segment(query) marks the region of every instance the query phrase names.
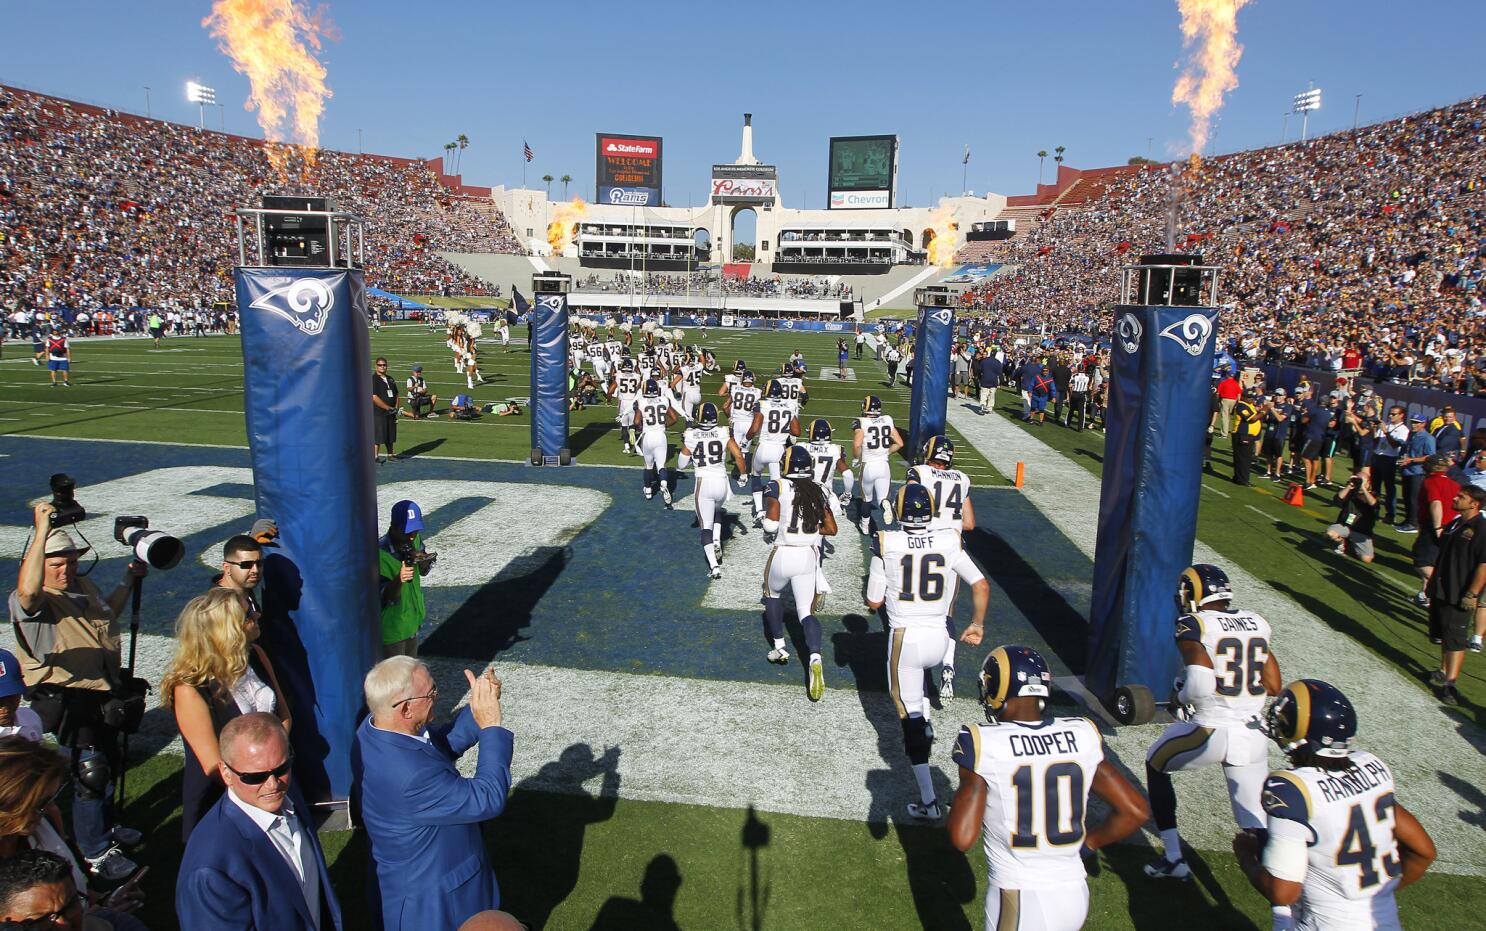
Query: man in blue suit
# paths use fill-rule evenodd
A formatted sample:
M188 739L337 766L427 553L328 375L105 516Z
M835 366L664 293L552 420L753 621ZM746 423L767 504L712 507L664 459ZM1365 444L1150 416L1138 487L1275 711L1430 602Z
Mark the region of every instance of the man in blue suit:
M293 757L286 732L276 715L253 713L236 718L224 726L219 739L220 771L228 790L197 825L185 850L177 881L176 906L181 928L220 931L341 931L341 915L311 817L311 809L291 785Z
M481 823L503 812L511 782L512 733L501 726L500 683L489 670L479 679L466 670L471 693L469 706L460 711L452 723L429 729L438 693L427 667L413 657L393 656L376 665L366 676L363 689L370 714L358 728L352 760L355 784L375 870L382 926L392 931L439 931L458 928L468 917L500 906L499 887L481 835ZM453 762L476 744L480 750L474 778L463 778Z

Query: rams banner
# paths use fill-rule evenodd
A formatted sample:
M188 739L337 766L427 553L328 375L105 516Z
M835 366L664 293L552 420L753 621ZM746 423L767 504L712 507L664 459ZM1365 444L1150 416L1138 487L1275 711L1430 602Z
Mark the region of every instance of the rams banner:
M1209 422L1212 368L1217 311L1213 308L1126 306L1115 307L1110 393L1091 607L1087 687L1107 701L1119 685L1138 684L1148 687L1158 700L1165 699L1179 663L1173 636L1179 578L1192 559L1206 430Z
M569 416L567 398L569 372L568 305L567 297L562 294L537 294L530 307L534 315L531 351L531 448L545 456L557 456L568 444Z
M943 433L945 429L950 369L955 330L953 309L948 307L920 306L911 391L909 435L906 439L911 459L929 437Z
M341 269L237 268L234 277L244 356L245 410L257 515L277 521L279 546L265 550L262 635L295 718L292 739L296 755L296 775L309 800L347 799L351 782L350 759L357 714L363 705L362 678L379 656L379 615L376 549L379 536L372 440L367 312L362 271Z

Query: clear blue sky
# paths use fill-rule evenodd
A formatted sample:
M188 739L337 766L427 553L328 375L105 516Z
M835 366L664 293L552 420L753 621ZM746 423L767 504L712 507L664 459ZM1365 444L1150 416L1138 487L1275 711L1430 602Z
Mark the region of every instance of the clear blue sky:
M473 141L462 157L465 179L473 184L519 184L523 137L537 153L527 177L573 175L572 193L593 196L594 132L657 134L665 138L665 197L672 205L702 204L712 163L736 158L742 111L754 112L756 155L778 166L787 205L824 207L828 136L895 132L901 136L899 202L917 206L960 188L963 145L972 146L967 186L978 192L1029 193L1037 179L1037 150L1064 144L1071 167L1123 164L1131 155L1173 155L1186 133L1187 113L1168 103L1181 49L1176 0L1073 0L1061 4L824 2L466 3L416 4L378 0L341 0L327 5L341 38L323 52L333 94L321 123L321 145L355 151L360 128L367 152L432 157L461 131ZM1218 152L1277 143L1290 98L1313 81L1325 92L1324 108L1311 116L1311 133L1351 126L1356 93L1364 123L1486 92L1481 1L1255 0L1239 14L1240 87L1229 96L1215 135ZM6 3L0 22L0 82L143 113L148 84L154 116L195 123L197 110L184 100L183 84L193 78L216 88L228 131L259 136L254 116L241 108L248 87L199 24L209 2Z

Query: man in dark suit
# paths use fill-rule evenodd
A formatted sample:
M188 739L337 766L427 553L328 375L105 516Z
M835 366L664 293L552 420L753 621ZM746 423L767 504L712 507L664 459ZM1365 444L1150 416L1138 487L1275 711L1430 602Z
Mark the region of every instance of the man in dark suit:
M277 717L262 712L239 716L224 726L220 738L220 772L228 790L196 826L186 847L177 881L176 906L181 927L250 931L341 931L341 914L311 817L311 810L291 784L293 757L287 734Z
M382 926L390 931L457 928L472 915L500 907L499 887L481 835L481 823L502 813L511 784L512 733L501 725L500 682L488 671L479 679L466 670L470 691L470 703L449 723L429 729L439 693L426 666L414 658L394 655L377 664L365 677L364 690L369 715L358 728L352 758L355 789L369 843L378 891L371 904L380 907ZM477 744L480 753L473 778L463 778L453 762Z

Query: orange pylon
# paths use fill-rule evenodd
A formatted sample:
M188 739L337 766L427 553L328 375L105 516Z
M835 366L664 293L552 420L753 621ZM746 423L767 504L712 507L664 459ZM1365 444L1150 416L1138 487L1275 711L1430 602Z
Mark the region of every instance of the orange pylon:
M1284 503L1298 507L1304 507L1303 489L1301 485L1297 483L1291 483L1283 498Z
M1018 461L1016 465L1014 482L1015 488L1022 488L1024 483L1025 463L1023 461Z

